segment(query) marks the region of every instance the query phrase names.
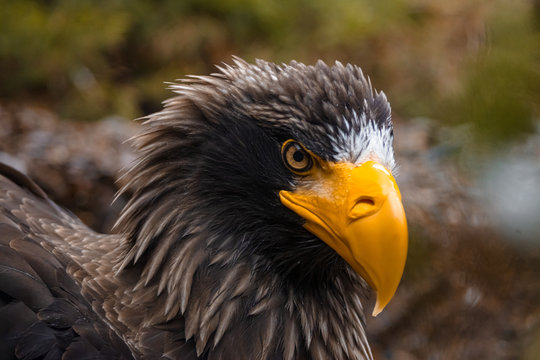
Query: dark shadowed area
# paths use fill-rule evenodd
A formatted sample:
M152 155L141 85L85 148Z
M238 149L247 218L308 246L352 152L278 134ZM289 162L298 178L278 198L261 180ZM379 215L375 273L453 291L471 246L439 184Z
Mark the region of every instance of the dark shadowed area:
M160 109L160 102L170 95L165 83L187 75L213 73L215 64L230 63L233 54L252 62L256 57L276 62L301 61L312 64L318 59L354 63L362 67L376 88L385 91L393 107L398 180L410 226L409 256L401 286L389 306L377 318L368 317L368 332L376 359L540 359L540 3L536 1L412 1L292 1L284 5L249 0L165 1L157 5L151 1L16 1L0 0L0 160L30 175L51 197L97 231L109 231L126 199L111 200L121 184L120 173L135 157L126 140L138 132L138 123L131 120Z

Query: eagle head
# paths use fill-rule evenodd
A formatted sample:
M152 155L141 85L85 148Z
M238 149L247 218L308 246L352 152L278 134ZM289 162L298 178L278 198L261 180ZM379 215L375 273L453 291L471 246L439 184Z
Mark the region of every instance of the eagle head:
M208 286L220 287L215 283L229 278L210 279L209 269L239 271L237 264L245 264L250 280L271 277L273 285L321 299L326 291L342 294L355 293L366 281L377 293L374 316L384 308L395 292L403 272L407 249L407 226L399 190L394 179L393 133L390 107L384 93L375 91L359 67L336 62L332 67L322 62L309 66L296 62L280 65L258 60L254 65L235 58L234 65L219 66L219 72L208 76L193 76L169 86L176 96L166 101L163 110L148 117L144 123L144 132L133 141L141 157L127 175L129 180L125 188L134 193L117 226L128 235L130 246L119 268L140 266L143 285L159 282L159 291L181 289L178 299L181 314L188 311L194 281L208 278Z

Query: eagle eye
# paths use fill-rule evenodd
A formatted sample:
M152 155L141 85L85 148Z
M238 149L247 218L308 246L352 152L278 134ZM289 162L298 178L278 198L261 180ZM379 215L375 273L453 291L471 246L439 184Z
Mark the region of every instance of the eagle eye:
M284 164L293 172L299 175L303 175L311 169L313 165L313 161L312 157L308 152L301 144L294 140L290 139L283 143L281 151Z

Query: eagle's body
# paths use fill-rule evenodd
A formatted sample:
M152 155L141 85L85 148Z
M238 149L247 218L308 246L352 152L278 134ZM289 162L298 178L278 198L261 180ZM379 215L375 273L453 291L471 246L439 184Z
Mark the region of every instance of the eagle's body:
M387 169L394 168L390 109L383 93L375 94L357 67L294 64L279 66L260 61L255 66L239 61L209 77L196 77L187 85L172 85L178 95L165 103L165 108L145 121L145 131L134 141L141 157L127 175L126 189L134 193L117 224L118 235L96 234L72 215L53 204L31 180L5 166L0 167L0 349L2 358L55 359L111 358L146 358L147 359L371 359L371 353L364 332L363 301L368 289L358 270L347 257L315 236L299 212L284 198L295 191L321 192L312 170L293 168L305 160L299 150L323 169L326 162L362 164L375 159ZM285 145L291 138L310 151L298 149L289 158Z

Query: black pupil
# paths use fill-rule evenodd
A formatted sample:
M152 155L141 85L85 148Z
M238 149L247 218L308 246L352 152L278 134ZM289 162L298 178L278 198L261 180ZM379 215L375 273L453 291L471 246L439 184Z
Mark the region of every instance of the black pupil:
M304 159L304 155L302 151L298 150L296 151L295 151L293 155L293 159L297 162L302 162Z

